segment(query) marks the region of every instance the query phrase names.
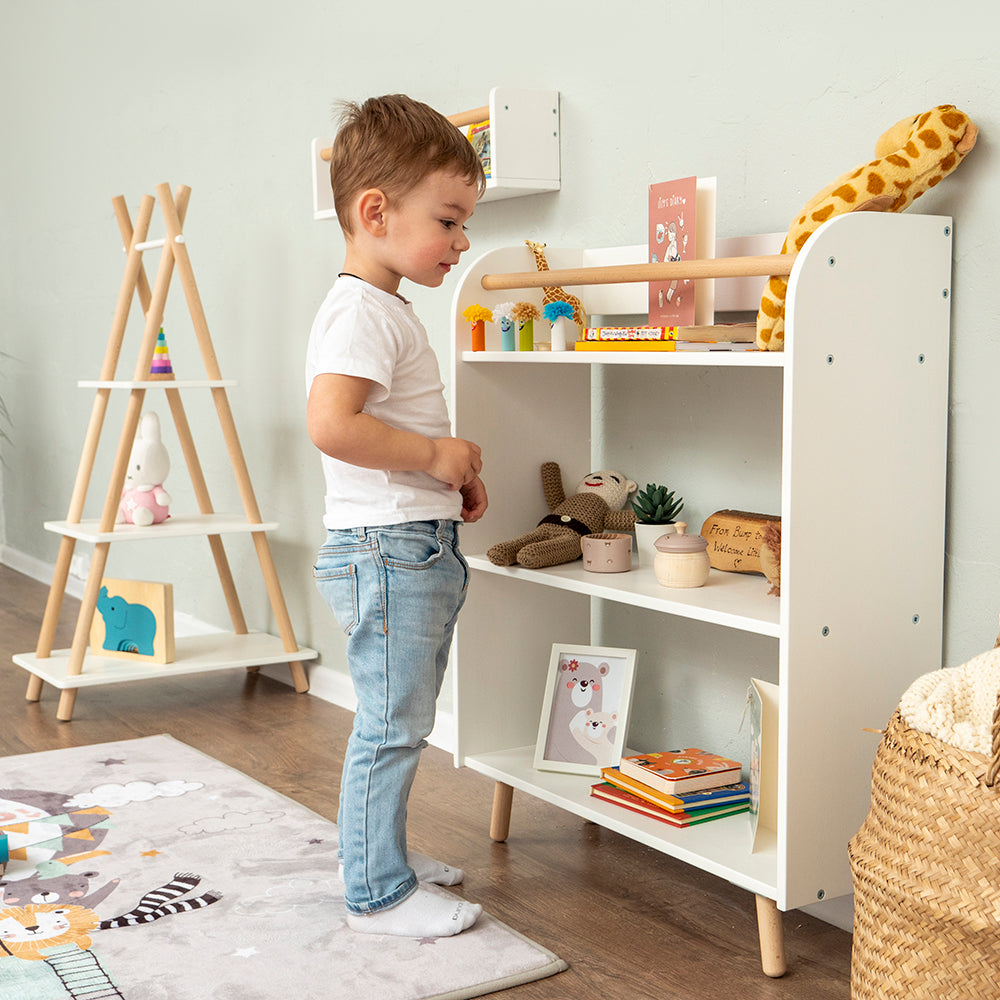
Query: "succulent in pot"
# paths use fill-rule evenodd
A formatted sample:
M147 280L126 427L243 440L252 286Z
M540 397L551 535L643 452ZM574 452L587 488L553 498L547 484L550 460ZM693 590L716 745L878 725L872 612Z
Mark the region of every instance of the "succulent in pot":
M646 524L661 525L674 523L684 504L683 498L675 498L675 491L668 490L666 486L655 484L647 484L645 490L641 490L631 501L631 505L636 515L637 521Z
M675 492L662 485L650 483L631 500L631 506L636 516L636 550L641 565L653 566L656 553L655 542L660 536L675 531L675 520L683 508L684 504L683 498L676 498Z

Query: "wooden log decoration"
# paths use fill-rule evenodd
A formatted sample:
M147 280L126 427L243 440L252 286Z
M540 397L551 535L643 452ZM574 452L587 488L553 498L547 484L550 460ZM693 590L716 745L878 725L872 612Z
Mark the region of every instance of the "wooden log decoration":
M761 559L761 553L766 531L769 525L780 524L780 516L734 510L720 510L709 516L702 526L701 535L707 540L710 563L713 568L726 571L752 573L765 573Z

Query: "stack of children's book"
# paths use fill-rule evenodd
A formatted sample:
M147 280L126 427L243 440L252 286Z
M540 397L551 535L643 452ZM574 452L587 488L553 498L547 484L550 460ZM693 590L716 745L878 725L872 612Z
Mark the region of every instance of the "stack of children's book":
M619 766L601 768L602 781L590 787L592 796L678 827L684 827L747 811L750 804L750 786L741 779L741 763L694 747L685 749L622 757Z

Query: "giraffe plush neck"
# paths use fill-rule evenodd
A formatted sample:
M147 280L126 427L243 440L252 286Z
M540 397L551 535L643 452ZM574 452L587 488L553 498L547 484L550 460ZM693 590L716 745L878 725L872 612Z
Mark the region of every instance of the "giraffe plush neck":
M975 144L978 130L965 114L952 105L940 105L920 115L901 120L881 136L874 147L876 158L839 177L808 201L788 231L782 252L799 251L818 226L834 216L856 211L902 211L956 168ZM763 294L757 318L757 347L762 350L782 350L784 345L784 316L787 279L771 276Z
M543 306L556 301L566 301L573 309L573 320L581 332L587 327L587 315L580 300L576 297L564 291L560 286L546 284L543 288ZM550 269L545 256L544 251L546 244L526 240L525 243L531 251L538 271L546 271Z

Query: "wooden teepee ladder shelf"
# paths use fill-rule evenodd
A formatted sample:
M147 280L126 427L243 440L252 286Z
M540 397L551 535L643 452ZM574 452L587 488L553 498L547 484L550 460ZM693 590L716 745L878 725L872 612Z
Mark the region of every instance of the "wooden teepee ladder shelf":
M86 683L107 683L132 677L115 676L105 680L87 678L84 670L91 628L112 538L129 536L114 527L130 456L147 388L164 388L201 515L191 520L192 528L178 533L207 536L236 637L250 637L220 534L222 530L250 532L281 639L268 648L256 639L226 661L201 655L186 667L180 662L150 676L218 669L231 665L257 669L261 663L288 662L296 691L308 691L308 679L301 661L315 657L315 651L298 647L265 532L276 526L262 521L201 302L182 228L191 189L182 185L173 196L168 184L159 184L156 198L144 195L133 226L122 196L112 202L127 254L124 271L100 377L66 521L45 526L63 535L35 654L15 656L15 662L31 671L26 698L38 702L46 679L62 690L56 717L63 721L71 720L78 688ZM204 384L210 388L245 513L245 523L234 524L233 518L215 514L177 384L170 380L157 381L149 374L174 268L179 275L208 379ZM126 412L101 517L98 522L83 522L81 518L112 388L129 388ZM49 662L77 537L93 541L95 545L71 649L65 652L65 677L57 679ZM114 382L134 293L138 298L146 321L132 382ZM158 198L166 229L165 239L148 241L149 224ZM143 264L143 252L162 247L160 263L151 288ZM167 524L153 526L143 537L150 537Z

